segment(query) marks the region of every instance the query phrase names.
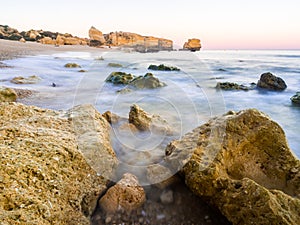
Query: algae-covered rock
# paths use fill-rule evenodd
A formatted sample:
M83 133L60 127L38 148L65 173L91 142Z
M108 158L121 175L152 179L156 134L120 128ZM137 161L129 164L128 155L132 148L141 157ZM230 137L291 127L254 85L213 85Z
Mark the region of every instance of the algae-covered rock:
M0 102L15 102L17 98L17 94L13 89L4 87L0 87Z
M168 66L167 66L163 64L159 64L161 65L156 66L158 65L151 65L147 68L150 70L163 71L180 71L180 69L176 67Z
M106 66L111 67L119 68L123 67L123 65L118 63L108 63L108 65Z
M11 83L20 84L34 84L38 83L41 79L41 78L35 75L31 75L33 76L30 76L26 78L21 76L18 77L14 77L11 81Z
M135 77L134 75L125 73L126 72L112 72L107 78L105 81L108 82L110 82L114 84L129 84Z
M166 160L173 169L181 170L184 175L186 184L196 194L202 197L215 206L234 224L298 224L300 220L300 173L300 163L292 153L288 146L284 132L280 126L264 114L254 109L249 109L237 113L231 112L225 115L213 119L184 136L181 140L171 142L166 149Z
M216 86L217 89L228 90L242 90L246 91L254 89L257 86L254 84L249 85L251 86L241 85L236 83L228 82L218 82Z
M269 72L265 73L263 73L260 78L260 79L257 84L258 87L270 90L281 91L287 88L287 86L285 82L282 78L276 76Z
M296 92L296 94L291 97L291 99L292 103L300 105L300 92Z
M148 73L143 76L140 76L135 78L131 81L130 81L129 85L134 87L138 89L152 89L166 86L166 84L162 82L160 82L158 78L154 77L155 76L151 73Z
M82 67L78 64L74 63L68 63L64 65L64 67L69 68L80 68Z
M102 168L97 170L92 163L86 156L95 152L94 157L112 158L117 161L109 143L108 122L90 105L76 107L65 113L14 103L1 103L0 110L0 163L1 167L0 176L0 224L63 224L67 225L90 224L90 217L96 206L98 197L106 190L107 178L113 167L112 164L105 165L100 161Z

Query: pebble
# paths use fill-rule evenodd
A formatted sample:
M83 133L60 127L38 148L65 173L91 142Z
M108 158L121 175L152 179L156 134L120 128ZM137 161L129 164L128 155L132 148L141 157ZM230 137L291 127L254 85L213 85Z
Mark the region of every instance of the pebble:
M105 223L107 224L111 222L112 220L112 219L109 215L107 218L106 216Z
M160 196L160 199L163 204L170 204L174 202L173 193L173 191L171 190L164 190Z

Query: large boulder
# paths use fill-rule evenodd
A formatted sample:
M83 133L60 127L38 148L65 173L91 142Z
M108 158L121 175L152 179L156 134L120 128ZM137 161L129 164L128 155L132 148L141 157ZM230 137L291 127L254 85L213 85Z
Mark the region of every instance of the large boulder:
M109 125L103 117L90 105L76 107L65 113L14 103L0 103L0 149L1 153L0 160L0 178L0 224L39 224L43 225L56 224L90 224L90 217L96 206L98 197L106 191L108 179L116 162L116 158L109 143ZM96 165L88 159L88 155L98 160Z
M199 39L194 38L192 39L188 39L188 41L184 43L183 49L186 50L196 51L200 51L201 47L201 44Z
M89 30L90 45L93 46L99 46L104 45L106 41L105 40L103 33L94 27L92 26Z
M260 78L260 79L257 84L258 87L270 90L273 90L278 91L283 90L287 88L287 86L285 82L282 78L276 76L269 72L265 73L263 73Z
M284 132L280 126L264 114L254 109L249 109L237 113L231 112L225 115L213 119L184 136L181 140L171 142L166 149L166 159L171 168L179 170L183 173L187 186L197 195L202 197L215 206L234 224L299 224L300 218L300 162L295 157L288 146Z
M15 102L17 98L17 94L14 89L3 87L0 86L0 102Z
M110 188L108 190L104 196L99 200L99 204L103 210L107 213L116 213L121 210L128 212L137 209L143 205L146 200L146 195L144 190L142 186L140 186L139 182L136 176L128 173L125 173L122 178L117 184Z

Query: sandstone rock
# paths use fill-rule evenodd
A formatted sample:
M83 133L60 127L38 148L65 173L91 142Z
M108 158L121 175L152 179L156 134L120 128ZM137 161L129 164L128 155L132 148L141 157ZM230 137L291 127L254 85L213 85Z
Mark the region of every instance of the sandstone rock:
M283 90L287 88L287 86L283 79L279 77L277 77L271 73L269 72L265 73L263 73L260 78L260 79L257 84L258 87L270 90Z
M10 88L0 87L0 102L15 102L17 98L17 94L14 90Z
M243 91L253 90L256 86L255 84L251 84L250 86L241 85L236 83L228 82L218 82L216 86L217 89L230 90L245 90Z
M41 78L35 75L31 75L33 76L30 76L27 78L21 76L13 78L11 81L11 83L20 84L34 84L38 83L41 79Z
M180 69L176 67L168 66L163 65L165 64L160 64L159 66L155 65L151 65L147 68L150 70L166 71L180 71Z
M114 124L118 123L118 122L120 119L121 118L117 115L109 111L106 111L102 116L107 120L109 124Z
M38 41L42 44L56 45L54 44L56 44L56 40L55 40L50 37L45 37L41 39Z
M295 92L297 93L293 96L291 98L292 103L296 104L300 104L300 92Z
M199 39L192 38L194 39L189 39L188 42L185 42L183 48L183 49L187 50L196 51L200 51L201 47L201 44Z
M136 177L132 174L126 173L118 183L112 187L108 189L105 195L99 200L99 204L103 210L107 213L117 213L117 211L122 210L129 212L138 208L142 206L146 200L146 196L143 187L141 187Z
M107 78L105 81L108 82L110 82L114 84L128 84L134 79L134 75L125 73L123 72L112 72Z
M166 120L165 120L158 115L151 115L146 112L141 108L137 105L135 104L130 108L129 117L129 123L131 123L135 125L138 130L143 131L153 131L164 134L171 135L173 134L172 130L169 126Z
M155 76L151 73L148 73L143 76L140 76L135 78L131 81L130 81L129 85L138 89L152 89L166 86L166 84L162 82L160 82L158 78L154 77Z
M101 157L99 162L104 167L102 171L95 171L87 162L86 153L97 149L91 145L87 134L92 132L92 136L98 138L98 144L97 151L102 153L93 157L109 155L114 158L109 143L108 124L92 106L81 106L65 113L14 103L2 103L0 109L0 149L1 153L0 162L1 167L0 174L0 189L5 191L0 191L0 224L66 224L90 224L90 217L96 206L97 198L106 190L107 176L103 175L112 169L112 164L102 164Z
M20 40L19 38L19 42L24 43L27 41L22 37Z
M96 28L92 26L89 31L90 43L91 46L100 46L105 44L105 42L106 42L102 32L97 29Z
M68 63L64 65L64 67L69 68L81 68L81 66L75 63Z
M166 159L174 169L180 170L184 175L186 184L196 194L204 198L219 209L233 224L298 224L300 220L300 200L294 197L300 196L300 163L291 152L287 143L284 132L279 125L262 113L254 109L248 109L236 114L232 112L220 117L215 118L187 134L179 141L172 142L166 149Z
M120 68L124 66L118 63L108 63L107 67L108 66L109 67L113 67Z

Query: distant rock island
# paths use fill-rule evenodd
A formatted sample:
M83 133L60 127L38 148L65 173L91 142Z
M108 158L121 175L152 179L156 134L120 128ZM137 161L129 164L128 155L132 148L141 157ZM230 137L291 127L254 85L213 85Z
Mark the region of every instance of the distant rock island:
M136 51L141 52L148 52L169 51L173 51L173 41L168 39L161 38L150 36L144 36L139 34L128 32L111 32L107 34L103 34L101 31L92 26L89 30L89 38L83 38L75 36L71 34L39 30L33 30L19 32L17 29L10 27L6 25L0 25L0 39L19 41L24 42L28 41L37 42L44 44L57 45L55 46L64 45L88 45L92 47L121 47L130 48ZM200 39L190 39L184 44L183 49L186 50L197 51L201 49Z

